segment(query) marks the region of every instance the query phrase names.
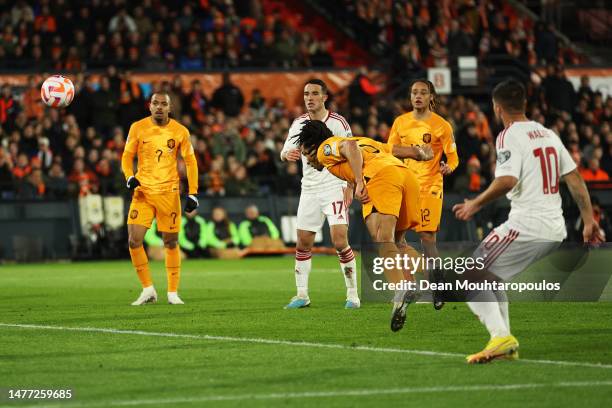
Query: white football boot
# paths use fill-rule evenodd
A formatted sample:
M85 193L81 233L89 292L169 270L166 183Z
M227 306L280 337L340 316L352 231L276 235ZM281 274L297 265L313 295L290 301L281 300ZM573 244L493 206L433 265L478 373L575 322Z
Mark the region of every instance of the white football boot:
M143 304L151 303L155 303L157 300L157 294L154 288L154 286L148 286L150 287L143 288L143 289L140 295L137 300L132 303L131 305L136 306L145 305Z
M168 299L168 303L174 305L181 305L185 303L180 299L180 298L177 293L178 292L168 292L167 295Z

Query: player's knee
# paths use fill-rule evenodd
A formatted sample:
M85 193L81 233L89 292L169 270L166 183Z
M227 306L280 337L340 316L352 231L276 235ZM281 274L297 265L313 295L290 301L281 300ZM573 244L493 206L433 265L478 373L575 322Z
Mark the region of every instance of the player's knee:
M332 242L336 250L342 250L349 246L348 241L348 239L346 233L342 232L337 232L333 234L332 235Z
M177 244L177 239L172 238L170 239L165 239L164 242L164 247L169 249L173 249L176 248Z
M141 247L143 244L143 239L140 239L131 235L130 235L128 239L128 243L130 248L134 249L135 248Z
M428 243L435 244L436 242L436 234L432 232L421 232L420 234L420 238L424 243Z

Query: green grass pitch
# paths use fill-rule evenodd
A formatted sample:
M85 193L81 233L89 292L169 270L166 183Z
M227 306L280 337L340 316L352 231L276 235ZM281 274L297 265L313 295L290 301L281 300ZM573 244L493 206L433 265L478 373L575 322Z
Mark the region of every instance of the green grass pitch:
M335 257L314 257L310 280L311 307L303 310L282 310L294 292L293 261L292 257L243 259L234 261L184 260L180 293L186 306L170 306L165 303L166 278L163 263L152 263L153 276L160 299L158 304L141 307L129 306L141 289L129 261L62 264L8 265L0 266L0 387L21 388L73 388L76 397L68 402L48 401L15 402L0 399L0 407L33 406L101 407L122 406L240 407L303 406L330 407L392 406L517 407L604 406L612 400L612 303L511 303L512 331L521 343L521 360L478 366L465 365L464 355L479 351L486 342L488 334L464 304L449 304L438 313L428 303L410 307L407 325L399 334L389 331L390 304L364 304L360 310L344 310L344 282ZM42 327L26 327L13 325L38 325Z

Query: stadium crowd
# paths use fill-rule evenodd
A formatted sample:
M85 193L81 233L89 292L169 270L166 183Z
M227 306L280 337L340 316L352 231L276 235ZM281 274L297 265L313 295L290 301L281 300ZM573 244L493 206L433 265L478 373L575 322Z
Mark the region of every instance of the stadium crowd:
M120 159L130 123L147 115L147 103L142 87L131 80L130 71L120 72L111 66L96 85L88 75L75 75L76 101L65 111L44 108L39 97L39 84L33 76L29 78L29 86L17 95L9 85L3 85L0 91L0 189L3 198L60 198L97 192L106 195L126 193L120 169ZM184 92L180 75L172 82L153 83L153 91L164 90L170 94L173 104L173 116L190 129L199 167L201 193L212 196L244 196L271 193L297 195L300 187L300 169L296 163L280 163L279 154L292 119L300 113L287 109L281 101L268 100L257 90L245 97L226 74L223 84L212 92L202 89L201 83L195 79ZM612 97L606 98L590 89L588 77L583 78L581 88L576 92L560 67L551 66L541 82L529 84L529 113L532 118L549 126L560 134L588 181L607 180L612 170ZM501 126L492 118L489 105L482 107L471 99L460 95L438 98L438 112L453 124L461 165L444 185L450 191L479 192L491 181L495 164L494 139ZM409 109L409 98L391 100L364 93L357 77L348 90L348 97L332 100L329 107L347 117L355 135L363 135L385 141L394 117Z
M312 32L301 28L297 21L282 19L278 12L265 13L271 1L261 0L236 1L231 0L175 1L170 4L149 0L130 2L124 0L68 1L29 1L20 0L13 2L0 2L0 69L27 69L35 66L38 70L73 71L104 68L112 64L121 68L157 70L193 70L250 67L295 67L332 66L333 62L328 51L329 43L317 39Z

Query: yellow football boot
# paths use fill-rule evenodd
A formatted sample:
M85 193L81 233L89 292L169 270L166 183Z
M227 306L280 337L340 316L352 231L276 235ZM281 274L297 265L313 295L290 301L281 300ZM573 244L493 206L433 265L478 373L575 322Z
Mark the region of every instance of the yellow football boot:
M496 359L513 360L518 360L518 352L519 344L517 340L514 336L510 335L510 336L492 338L481 352L467 356L466 360L468 364L482 364L490 362Z

